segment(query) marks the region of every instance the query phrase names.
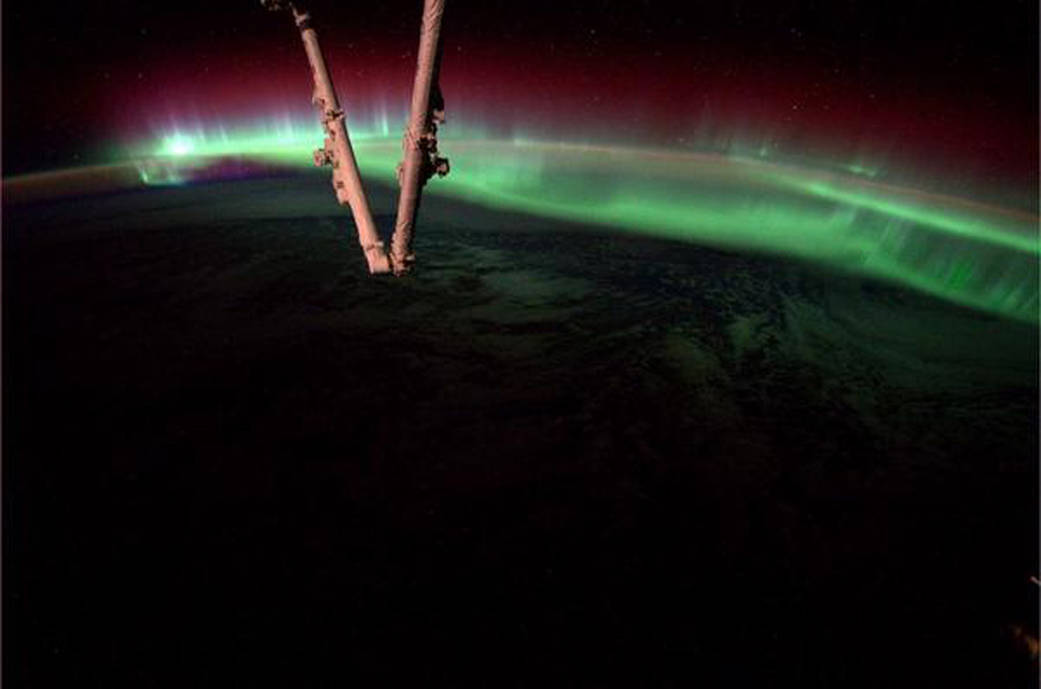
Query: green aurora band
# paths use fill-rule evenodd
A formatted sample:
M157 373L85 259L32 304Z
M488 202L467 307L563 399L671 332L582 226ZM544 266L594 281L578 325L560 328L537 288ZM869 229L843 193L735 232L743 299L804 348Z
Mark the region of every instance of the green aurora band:
M528 138L495 139L465 126L462 133L442 137L442 147L453 163L450 177L427 184L426 193L449 196L490 207L687 242L790 256L902 285L955 303L1024 322L1038 323L1039 236L1037 214L880 182L874 169L867 175L855 174L859 166L777 162L762 154L706 153L587 144L549 143ZM175 133L132 153L142 181L148 184L179 183L182 171L219 157L236 157L310 166L310 150L322 140L318 127L295 127L287 121L276 127L258 126L251 131ZM351 133L363 177L393 184L401 146L385 126Z

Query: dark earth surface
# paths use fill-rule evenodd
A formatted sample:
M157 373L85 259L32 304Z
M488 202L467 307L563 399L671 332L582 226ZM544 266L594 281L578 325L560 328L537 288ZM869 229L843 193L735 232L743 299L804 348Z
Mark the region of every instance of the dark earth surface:
M4 207L4 360L5 675L12 687L77 686L464 686L1037 686L1037 665L1020 646L1023 633L1036 635L1038 536L1038 342L1036 326L1003 321L900 290L791 261L608 233L429 197L421 211L415 274L401 279L368 276L348 219L333 203L324 176L300 175ZM393 193L373 186L372 201L382 227L392 225Z

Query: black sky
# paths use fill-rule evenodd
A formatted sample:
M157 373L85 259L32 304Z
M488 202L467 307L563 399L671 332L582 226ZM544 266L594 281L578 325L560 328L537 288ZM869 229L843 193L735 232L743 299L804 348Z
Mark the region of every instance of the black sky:
M520 63L549 46L581 60L624 59L625 55L660 53L664 62L693 59L722 75L732 63L829 71L849 80L851 88L869 91L881 84L927 84L930 90L956 102L1006 112L1019 121L1036 124L1038 101L1038 4L1024 0L964 3L780 0L754 2L747 0L698 3L529 0L524 2L448 0L445 35L461 43L495 45ZM274 21L254 1L208 2L185 0L165 3L87 0L69 5L43 2L8 3L3 6L3 163L7 173L76 163L70 152L87 150L103 136L106 112L93 96L99 89L162 92L163 84L148 80L150 66L182 59L239 56L243 70L262 70L267 51L282 50L291 39L283 22ZM309 6L321 19L324 36L343 36L379 49L410 45L415 40L420 4L418 0L363 3L316 1ZM113 78L126 80L123 84L102 83Z

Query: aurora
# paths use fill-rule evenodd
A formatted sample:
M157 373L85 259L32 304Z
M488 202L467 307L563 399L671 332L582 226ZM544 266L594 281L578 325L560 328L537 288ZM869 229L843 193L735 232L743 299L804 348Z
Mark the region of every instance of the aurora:
M452 180L429 186L428 193L501 209L659 238L791 257L907 287L958 304L1020 321L1038 322L1038 250L1037 213L887 181L879 166L821 160L788 160L767 154L768 147L753 143L699 151L542 140L517 134L506 140L476 126L454 124L445 128L444 147L453 160ZM238 160L236 177L250 175L243 161L294 168L311 167L310 150L322 141L319 125L287 115L247 127L174 128L149 141L114 151L111 167L136 171L124 184L154 186L227 176L213 166ZM351 133L364 180L392 185L401 147L383 109L368 126L353 124ZM9 190L31 182L35 175L7 179Z
M485 686L1031 686L1038 676L1039 224L1037 11L1027 3L729 2L700 3L419 0L365 3L282 0L85 3L13 3L5 17L3 205L5 539L13 686L358 685Z
M445 127L444 146L454 162L451 181L430 186L427 192L501 209L678 241L788 256L901 285L951 302L1029 323L1038 320L1038 244L1037 214L904 185L885 183L876 168L842 162L775 160L753 145L709 152L548 141L519 136L501 140L474 126ZM191 182L193 171L216 159L241 158L297 167L310 167L309 150L322 140L318 126L283 117L262 125L174 130L126 150L122 156L138 170L142 184ZM385 110L368 126L352 126L352 136L364 179L391 184L400 154L398 138L390 135Z

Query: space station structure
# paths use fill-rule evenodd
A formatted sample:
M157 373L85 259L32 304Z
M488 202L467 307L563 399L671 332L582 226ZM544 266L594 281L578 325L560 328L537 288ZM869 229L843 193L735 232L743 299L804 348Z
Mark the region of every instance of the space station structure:
M410 105L410 113L402 144L403 159L397 171L400 188L395 227L391 247L391 259L396 274L408 271L414 261L411 245L422 188L433 175L444 176L449 173L449 160L439 155L437 145L437 127L444 122L444 103L439 84L440 59L442 54L440 29L445 0L425 0L417 62Z
M437 154L437 126L444 122L444 103L439 84L441 48L441 23L445 0L424 0L424 6L416 70L410 104L410 113L402 144L403 157L396 172L400 188L394 232L389 253L381 239L369 206L347 129L346 113L340 104L309 13L290 0L260 0L263 6L271 10L289 10L301 36L312 72L314 89L312 101L318 111L325 135L323 147L314 152L314 161L317 166L331 166L332 184L339 203L350 207L370 273L393 273L398 276L408 272L415 261L412 242L422 188L433 175L444 176L449 172L449 161Z

